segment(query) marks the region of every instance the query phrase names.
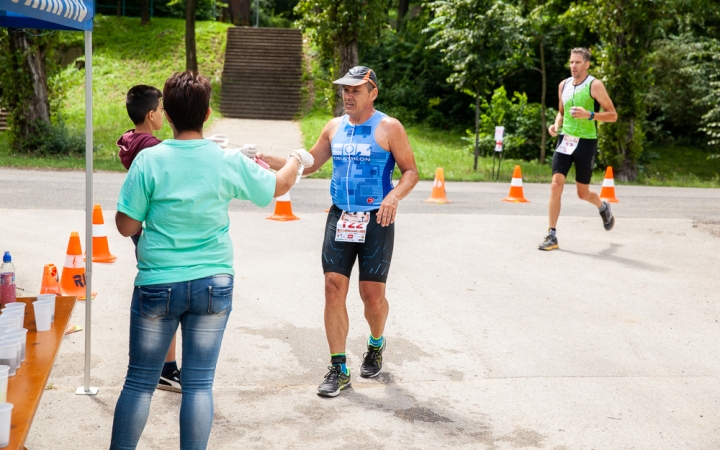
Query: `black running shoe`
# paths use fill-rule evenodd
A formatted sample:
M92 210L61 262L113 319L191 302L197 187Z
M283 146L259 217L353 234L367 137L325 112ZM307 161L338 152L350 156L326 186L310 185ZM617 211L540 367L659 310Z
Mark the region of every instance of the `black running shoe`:
M157 386L157 389L180 393L182 392L180 378L181 374L180 370L175 370L170 377L161 376Z
M351 386L351 378L349 373L346 375L341 369L340 365L333 365L328 367L329 372L325 376L324 380L318 388L317 394L321 396L332 397L339 395L340 391Z
M557 236L551 235L553 234L548 234L543 243L540 244L538 248L540 250L548 251L556 249L559 249L558 241L556 237Z
M614 226L615 220L613 215L611 211L610 204L606 201L601 201L606 207L605 211L600 213L603 223L605 230L610 231Z
M383 343L381 347L375 347L368 345L368 352L363 355L363 361L361 365L361 377L368 378L376 377L380 373L382 366L382 354L386 347L386 339L383 339Z

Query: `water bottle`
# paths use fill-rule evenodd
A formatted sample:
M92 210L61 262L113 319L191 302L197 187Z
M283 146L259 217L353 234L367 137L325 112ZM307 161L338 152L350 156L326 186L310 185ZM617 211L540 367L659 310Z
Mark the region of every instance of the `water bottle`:
M0 303L3 304L11 303L16 301L15 276L15 270L10 253L9 251L5 251L3 258L3 262L0 266Z

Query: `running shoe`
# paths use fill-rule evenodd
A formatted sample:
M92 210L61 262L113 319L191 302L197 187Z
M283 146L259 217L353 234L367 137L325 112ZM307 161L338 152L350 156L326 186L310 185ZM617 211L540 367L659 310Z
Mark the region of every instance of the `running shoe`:
M182 392L180 378L181 374L180 370L175 370L170 377L161 376L157 386L157 389L163 390L180 393Z
M368 378L376 377L380 373L382 366L382 354L386 347L386 339L383 339L383 343L381 347L375 347L368 345L368 352L363 354L363 361L361 367L361 377Z
M599 213L602 219L605 230L610 231L614 226L615 220L613 215L611 211L610 204L606 201L601 201L606 207L605 211Z
M351 386L351 378L349 373L346 375L341 369L340 365L333 365L328 367L329 372L325 376L324 380L318 388L317 394L321 396L332 397L339 395L340 391Z
M557 237L551 234L548 234L543 243L540 244L538 248L540 250L548 251L556 249L560 249L559 248Z

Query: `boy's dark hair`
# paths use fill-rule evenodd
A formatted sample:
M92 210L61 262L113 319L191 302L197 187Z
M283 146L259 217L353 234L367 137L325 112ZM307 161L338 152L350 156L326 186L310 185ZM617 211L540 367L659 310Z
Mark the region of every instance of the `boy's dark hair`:
M156 110L162 97L162 92L158 89L152 86L146 85L136 85L129 90L126 97L126 108L129 116L133 123L137 125L143 123L148 112Z
M163 92L164 109L172 124L177 132L192 131L201 132L210 103L211 89L211 84L205 76L189 71L175 73L165 81Z

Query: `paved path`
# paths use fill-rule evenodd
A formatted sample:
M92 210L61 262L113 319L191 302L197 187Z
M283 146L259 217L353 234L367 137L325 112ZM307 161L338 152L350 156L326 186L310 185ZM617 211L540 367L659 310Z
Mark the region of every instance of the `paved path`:
M214 426L209 447L216 449L336 448L439 449L710 449L720 447L720 367L718 285L720 239L709 232L719 218L720 190L618 187L617 226L605 233L594 209L566 192L560 231L561 251L546 253L535 250L546 229L547 185L525 185L530 204L503 204L507 183L455 183L447 186L452 205L430 205L421 201L430 195L430 183L423 183L402 203L388 293L391 304L385 369L375 381L357 377L367 332L354 277L348 302L351 325L348 347L354 387L335 399L320 399L314 393L326 370L328 356L322 322L323 294L319 252L329 197L326 180L303 180L293 191L293 206L302 220L282 223L265 220L272 211L233 203L231 233L235 248L236 285L234 309L226 332L216 377ZM75 396L74 390L83 383L84 332L66 337L29 436L28 448L107 449L113 412L127 366L128 306L135 272L132 243L108 226L110 247L119 260L111 265L94 264L93 280L98 296L93 303L92 384L101 388L96 397ZM0 243L14 252L19 284L31 295L38 290L43 263L62 264L70 230L83 230L83 173L1 170L0 189L14 194L0 197ZM179 394L157 391L140 448L177 448ZM96 195L110 224L122 174L96 173ZM76 308L75 323L83 323L83 303Z

